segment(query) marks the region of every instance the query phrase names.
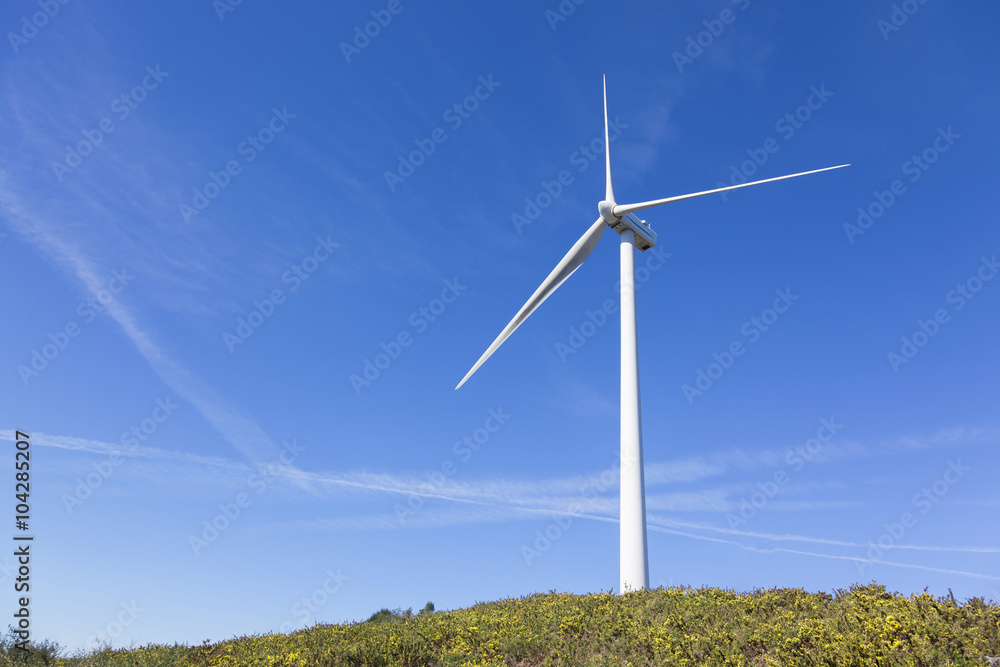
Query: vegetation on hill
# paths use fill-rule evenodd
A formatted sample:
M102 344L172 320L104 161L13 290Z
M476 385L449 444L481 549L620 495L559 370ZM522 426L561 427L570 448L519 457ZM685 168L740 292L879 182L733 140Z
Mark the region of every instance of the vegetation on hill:
M836 591L834 595L791 589L769 589L743 593L717 589L664 588L621 595L606 593L581 596L551 593L476 605L468 609L435 613L431 604L419 613L379 610L367 621L343 625L320 625L287 635L250 636L199 646L151 646L129 649L106 648L86 655L55 659L50 651L32 653L30 664L50 664L62 667L186 666L211 667L302 667L316 665L513 665L634 665L825 666L836 667L974 665L996 664L986 656L1000 656L1000 606L975 598L961 604L952 597L936 598L925 592L908 597L887 592L884 586L872 584ZM27 664L9 642L3 645L2 664Z

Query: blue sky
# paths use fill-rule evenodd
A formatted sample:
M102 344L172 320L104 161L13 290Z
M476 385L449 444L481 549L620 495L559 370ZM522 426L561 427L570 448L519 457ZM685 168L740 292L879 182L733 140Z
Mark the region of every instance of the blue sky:
M647 210L658 247L636 256L651 584L832 590L875 579L893 590L1000 599L996 332L1000 324L996 179L998 87L995 3L846 2L534 3L262 3L192 0L122 10L118 4L15 0L0 9L5 44L0 49L0 296L7 316L0 347L0 429L12 516L15 430L31 434L32 617L34 634L80 649L96 642L191 642L364 618L382 607L454 607L552 589L584 593L618 586L618 257L612 236L457 393L453 387L595 217L603 193L601 76L607 74L616 193L620 202L640 201L850 162L853 167ZM4 613L14 611L12 556L0 562Z

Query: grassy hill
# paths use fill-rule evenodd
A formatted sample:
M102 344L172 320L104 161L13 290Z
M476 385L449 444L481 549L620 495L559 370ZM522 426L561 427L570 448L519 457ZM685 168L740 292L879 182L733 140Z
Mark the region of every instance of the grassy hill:
M155 665L227 666L398 665L770 665L778 666L971 665L995 664L984 656L1000 656L1000 606L975 598L964 603L923 594L905 597L874 584L836 591L835 595L791 589L771 589L742 593L716 589L664 588L619 596L612 594L575 595L551 593L476 605L464 610L413 615L381 611L368 621L344 625L320 625L288 635L251 636L200 646L152 646L130 649L107 649L47 663L68 667ZM43 664L43 650L32 656L32 664ZM15 654L7 645L3 653L8 665Z

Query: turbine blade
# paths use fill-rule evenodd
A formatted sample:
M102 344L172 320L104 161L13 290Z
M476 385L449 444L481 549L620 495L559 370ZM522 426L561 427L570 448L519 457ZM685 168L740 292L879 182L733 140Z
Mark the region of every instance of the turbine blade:
M612 182L610 154L610 146L608 124L607 97L606 90L606 74L604 80L604 110L606 169L606 192L605 201L614 202L614 196Z
M633 204L613 206L613 214L617 217L644 209L678 201L751 186L836 169L851 166L850 163L836 166L804 172L726 187L720 188L662 199Z
M470 370L455 389L459 389L498 348L570 275L575 272L590 255L597 243L606 225L604 218L599 218L583 235L563 258Z

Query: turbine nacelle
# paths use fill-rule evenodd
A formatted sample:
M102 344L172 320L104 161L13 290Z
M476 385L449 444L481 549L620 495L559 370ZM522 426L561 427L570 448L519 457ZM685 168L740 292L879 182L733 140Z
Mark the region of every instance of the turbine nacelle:
M616 216L614 212L616 205L613 201L602 200L598 205L600 215L610 228L620 234L627 229L631 229L634 233L634 245L642 252L655 246L657 237L656 233L649 226L646 221L631 213L627 213L621 216Z

